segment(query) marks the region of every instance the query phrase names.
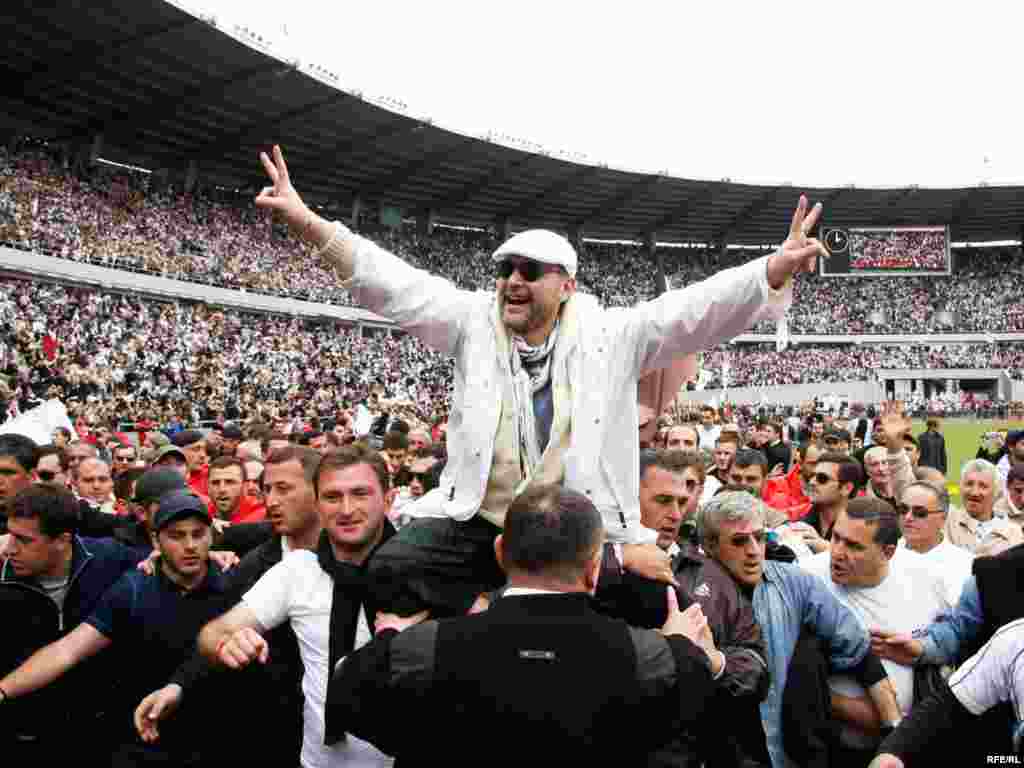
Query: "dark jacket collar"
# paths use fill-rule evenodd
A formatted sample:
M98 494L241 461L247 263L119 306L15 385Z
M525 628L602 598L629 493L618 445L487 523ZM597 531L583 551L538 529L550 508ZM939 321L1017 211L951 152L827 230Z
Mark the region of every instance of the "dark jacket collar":
M69 586L72 584L93 557L86 544L79 536L75 535L72 540L72 551L71 566L69 572ZM33 578L22 577L15 574L8 561L4 560L3 565L0 569L0 581L6 581L22 583L31 586L38 587L38 581Z
M159 580L161 589L191 596L200 596L208 594L220 594L226 590L226 581L219 567L214 562L208 562L206 575L202 582L193 589L186 592L176 583L167 577L158 561L156 565L154 577Z
M592 599L589 594L582 592L566 592L562 593L519 595L506 595L502 593L501 597L489 607L488 613L496 617L516 615L542 616L583 615L591 610Z

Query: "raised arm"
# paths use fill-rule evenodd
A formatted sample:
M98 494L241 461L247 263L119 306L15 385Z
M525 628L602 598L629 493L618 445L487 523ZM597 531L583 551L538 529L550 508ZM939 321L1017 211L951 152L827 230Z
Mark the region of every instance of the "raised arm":
M819 203L808 212L808 200L801 195L786 241L774 254L739 267L724 270L701 282L682 289L667 292L654 300L624 311L627 344L632 344L637 350L636 366L639 373L666 367L684 355L713 347L738 335L762 319L781 317L792 298L791 278L799 272L815 270L817 256L827 256L828 252L817 239L809 236L823 209Z
M242 602L223 615L204 626L199 635L198 642L199 651L211 664L236 669L240 669L257 660L265 664L269 659L269 646L261 634L266 631L251 608Z
M73 667L111 645L111 640L91 625L83 622L74 630L62 638L42 648L0 681L0 700L7 698L14 699L34 692L48 685L59 678Z
M327 221L308 208L293 186L280 147L274 146L271 157L261 152L261 161L272 185L263 189L255 200L256 205L280 214L295 235L316 247L318 254L335 272L360 306L393 320L405 330L445 354L453 354L460 338L464 323L483 302L477 294L458 289L447 280L413 267L366 239L357 236L340 223Z

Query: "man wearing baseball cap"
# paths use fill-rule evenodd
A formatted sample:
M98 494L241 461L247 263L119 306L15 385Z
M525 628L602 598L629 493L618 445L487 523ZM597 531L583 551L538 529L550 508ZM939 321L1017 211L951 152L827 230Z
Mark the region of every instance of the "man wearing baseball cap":
M132 713L139 701L155 689L162 688L192 655L196 636L204 624L231 607L220 570L209 567L211 529L207 507L191 490L179 489L162 494L151 523L160 557L155 573L149 575L134 569L125 573L101 598L90 616L64 637L40 649L0 682L0 709L6 699L16 699L52 684L82 662L111 646L119 668L131 672L120 677L119 693L110 703L111 722L121 727L113 735L114 748L110 755L110 765L167 764L193 764L216 740L194 738L222 715L206 704L217 697L196 696L196 705L162 726L160 745L140 744L131 727Z
M497 283L494 294L459 290L449 282L415 268L339 223L325 221L308 208L293 187L280 149L275 146L272 158L260 156L272 184L255 199L258 206L280 213L298 236L316 245L318 256L342 279L358 305L385 316L433 348L455 356L455 383L447 441L449 458L438 487L418 500L410 511L421 519L406 527L376 553L370 572L386 569L392 581L416 581L415 598L405 611L427 606L447 612L463 612L479 593L499 586L504 577L493 558L493 541L502 529L507 506L529 487L552 482L584 494L600 511L609 542L618 546L626 567L648 577L668 581L673 578L668 556L654 544L655 533L642 527L639 508L638 381L647 373L669 367L683 356L721 344L762 319L780 318L791 301L793 275L810 270L825 247L808 235L822 212L819 204L810 211L802 196L785 243L774 254L629 309L603 310L592 296L577 293L578 254L568 239L545 229L517 233L493 252ZM466 599L459 606L437 598L451 582L465 585Z

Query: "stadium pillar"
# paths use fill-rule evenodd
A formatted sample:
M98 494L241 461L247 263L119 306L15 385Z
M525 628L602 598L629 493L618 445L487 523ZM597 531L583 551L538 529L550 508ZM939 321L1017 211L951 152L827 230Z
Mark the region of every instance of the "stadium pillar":
M500 242L503 242L509 238L510 230L510 223L508 217L500 217L495 224L496 234Z
M189 161L186 171L184 183L184 191L187 193L191 193L194 189L196 184L198 173L198 167L196 161L193 159Z
M417 213L417 231L420 236L428 236L432 234L436 222L437 214L436 210L428 209L423 209Z
M101 155L103 150L104 138L102 133L94 134L89 152L88 165L93 165Z
M362 205L362 201L359 196L355 196L352 201L351 218L349 226L353 229L357 229Z
M582 230L578 227L570 227L567 234L570 242L574 248L578 252L582 250Z

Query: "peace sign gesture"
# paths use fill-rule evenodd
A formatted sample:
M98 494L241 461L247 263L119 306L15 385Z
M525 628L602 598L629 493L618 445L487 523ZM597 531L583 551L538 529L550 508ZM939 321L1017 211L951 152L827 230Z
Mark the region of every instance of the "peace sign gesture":
M275 145L272 151L273 160L264 152L260 152L260 160L273 186L264 187L255 200L256 205L281 214L290 228L297 232L305 225L310 212L292 185L287 166L279 146Z
M768 263L768 281L773 288L780 289L788 278L800 272L813 272L816 267L816 260L819 255L826 259L829 255L828 249L816 238L809 236L822 213L822 204L817 202L808 213L808 199L801 194L798 206L793 216L788 236L777 253L773 254Z

